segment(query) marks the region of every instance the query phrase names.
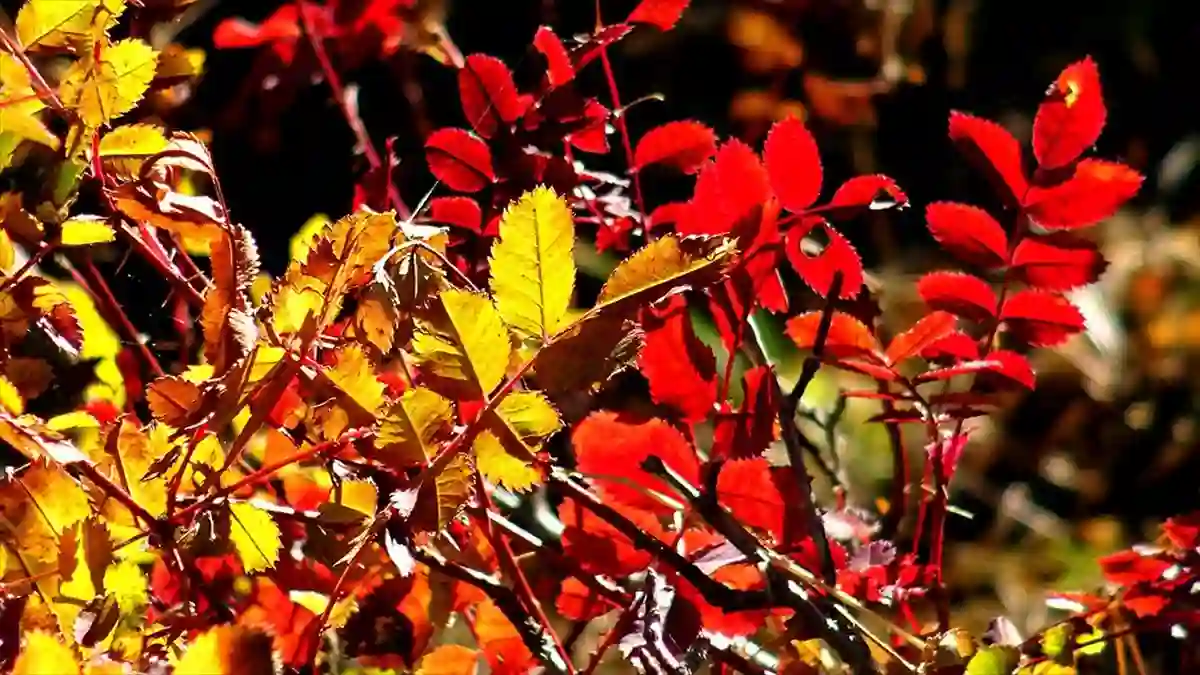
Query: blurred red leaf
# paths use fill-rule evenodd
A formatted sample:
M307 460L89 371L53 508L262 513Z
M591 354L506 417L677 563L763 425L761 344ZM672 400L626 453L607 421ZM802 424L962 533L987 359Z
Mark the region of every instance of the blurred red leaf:
M740 458L760 456L775 439L775 424L777 413L776 388L772 379L776 375L768 366L758 366L745 372L742 379L743 397L741 404L736 411L730 410L728 404L723 404L721 413L714 424L712 452L714 458Z
M1084 330L1084 320L1078 309L1065 297L1057 293L1031 289L1026 289L1013 294L1005 301L1000 317L1006 324L1011 335L1032 346L1054 346L1065 341L1071 336Z
M601 491L615 500L657 513L670 512L669 508L644 493L646 489L669 495L675 494L667 483L644 470L641 465L651 455L657 456L683 478L693 484L698 481L699 465L694 449L679 431L661 419L636 417L611 411L596 411L577 425L572 436L580 471L593 476Z
M1008 388L1015 384L1027 389L1033 389L1035 385L1035 374L1027 358L1020 354L1007 350L993 350L987 354L986 360L998 362L999 366L980 373L976 378L975 386L985 385L1000 388Z
M434 132L428 138L425 145L427 160L433 175L452 189L461 192L477 192L493 182L495 178L491 153L485 142L464 130L455 128L445 128Z
M950 115L949 136L969 159L983 166L997 186L1003 188L1005 201L1011 205L1020 204L1029 186L1023 168L1020 146L1015 138L1005 129L995 122L953 110Z
M1072 162L1096 142L1105 124L1106 112L1098 69L1094 61L1088 57L1065 68L1049 89L1036 114L1033 129L1033 152L1040 166L1046 169L1054 169Z
M864 282L863 265L855 249L843 235L821 218L806 217L805 222L789 231L786 236L786 254L793 268L805 283L819 296L826 297L830 291L836 272L842 272L840 299L854 299ZM804 240L806 235L818 229L823 232L827 242L822 250L816 255L810 255L805 251Z
M1135 584L1153 582L1160 579L1165 571L1171 567L1171 563L1150 555L1143 555L1133 550L1126 550L1099 558L1098 562L1105 577L1110 583L1120 586L1130 586Z
M294 58L297 42L303 34L300 24L298 7L293 3L288 3L281 6L260 24L254 24L237 17L226 19L217 25L213 34L213 46L218 49L256 48L268 44L284 64L290 64Z
M815 140L802 121L790 116L772 125L764 147L764 157L772 188L783 206L792 211L800 212L811 206L819 198L822 180L822 167L818 149Z
M550 87L558 87L574 79L575 71L569 55L563 43L550 27L541 26L535 34L533 42L534 47L547 59L547 77Z
M1034 187L1030 189L1025 207L1030 217L1043 227L1053 229L1073 229L1085 227L1112 216L1120 206L1137 194L1143 182L1143 176L1126 165L1102 160L1084 159L1076 165L1073 176L1069 180L1051 187Z
M1200 545L1200 512L1193 512L1169 518L1163 525L1163 531L1172 544L1183 549L1193 549Z
M949 312L941 311L934 311L918 320L913 326L893 338L889 344L885 353L885 359L889 364L896 365L918 354L936 342L951 335L955 330L957 323L957 317Z
M952 202L934 202L926 208L926 218L929 231L936 241L949 252L965 262L987 268L999 267L1005 264L1008 256L1008 243L1006 234L1000 224L983 209L970 205Z
M717 137L710 128L698 122L686 120L667 123L650 130L639 141L634 153L633 168L639 170L651 164L664 164L685 173L696 173L716 152Z
M832 317L828 334L825 344L825 353L833 358L864 357L878 360L881 350L878 342L870 329L850 315L835 311ZM821 319L823 313L814 311L799 315L789 320L786 326L786 332L800 349L812 349L815 344Z
M429 211L428 218L431 222L459 227L480 234L482 233L482 212L477 202L471 198L459 196L452 197L438 197L430 200L428 207Z
M922 358L931 361L969 361L979 358L979 346L977 340L959 331L955 331L949 335L929 345L921 354Z
M663 31L670 30L679 20L682 14L692 0L643 0L627 18L627 23L639 23L652 25Z
M651 396L658 403L677 409L685 421L696 422L702 420L711 413L716 399L716 360L711 350L695 335L686 299L679 294L668 299L662 308L645 310L643 314L645 333L644 346L638 359L639 368L649 382Z
M1011 272L1015 278L1031 286L1049 290L1067 290L1095 282L1103 273L1108 264L1094 242L1074 235L1068 232L1058 232L1046 235L1029 235L1018 244L1013 254Z
M503 125L510 125L522 115L525 109L515 85L511 71L502 61L494 57L481 54L473 54L467 57L463 66L458 73L458 84L463 110L469 124L484 138L490 138Z
M562 616L575 621L588 621L604 614L612 610L612 606L580 580L574 577L569 577L563 582L556 601L556 608Z
M931 309L946 311L980 323L994 319L998 303L996 295L988 283L977 277L965 273L941 271L927 274L917 282L917 292Z

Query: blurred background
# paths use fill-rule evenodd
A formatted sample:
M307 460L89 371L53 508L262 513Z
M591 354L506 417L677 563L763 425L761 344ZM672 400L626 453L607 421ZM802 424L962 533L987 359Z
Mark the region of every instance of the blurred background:
M1148 176L1143 192L1129 208L1094 231L1111 263L1101 282L1078 293L1090 330L1061 349L1040 354L1038 391L1008 400L1002 412L977 428L953 487L958 514L948 521L954 544L948 558L958 621L973 628L1002 613L1027 630L1046 623L1045 591L1094 588L1102 582L1094 557L1153 536L1162 517L1200 506L1200 170L1200 89L1195 86L1196 49L1200 42L1200 3L1174 0L694 0L674 32L638 31L615 47L612 58L624 102L660 94L628 110L632 138L668 120L691 118L758 145L772 121L791 113L807 119L821 146L828 186L859 173L885 173L896 179L913 201L912 208L845 230L884 285L884 320L904 328L922 311L911 284L923 272L953 263L940 255L923 226L924 205L948 198L988 205L992 196L945 137L948 112L957 108L998 121L1027 141L1036 105L1061 68L1089 53L1099 64L1110 117L1097 152L1126 162ZM289 238L314 214L342 215L350 208L355 184L366 166L310 50L300 41L292 54L272 48L213 49L214 29L235 16L257 25L278 10L277 3L236 0L196 0L180 21L164 26L174 39L205 52L204 76L161 113L177 129L208 129L231 213L257 236L267 269L277 275L287 265ZM394 176L407 203L414 204L434 185L421 152L424 135L442 126L464 126L453 69L430 57L427 36L443 31L464 55L480 51L503 58L522 77L536 27L550 24L561 37L590 31L596 23L594 3L583 0L399 0L411 30L380 59L342 50L330 54L346 83L357 87L362 118L377 146L392 137L399 163ZM852 500L870 507L890 481L890 457L881 428L859 424L873 409L850 405L834 438ZM691 179L664 177L645 189L650 206L689 196ZM807 403L820 410L836 405L840 376L826 373ZM582 87L609 103L599 67L584 71ZM636 4L633 0L600 0L606 20L619 20ZM589 160L594 169L624 172L623 152ZM154 302L140 316L148 325L169 320ZM10 18L19 2L3 2ZM171 0L144 0L149 9Z

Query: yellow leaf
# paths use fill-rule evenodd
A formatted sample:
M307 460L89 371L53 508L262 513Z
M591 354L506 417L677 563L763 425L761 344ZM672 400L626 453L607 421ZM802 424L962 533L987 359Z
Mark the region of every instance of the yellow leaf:
M89 413L81 411L74 411L50 418L46 422L47 428L58 432L80 429L97 429L100 425L98 420Z
M479 469L487 479L515 491L524 491L542 480L541 472L533 466L534 455L540 448L545 439L563 427L559 414L540 392L524 391L509 394L498 404L488 420L486 429L478 436L473 444Z
M370 515L375 513L378 499L377 489L373 483L365 480L343 480L340 484L341 497L339 503L344 506L364 514Z
M374 413L384 400L385 385L376 378L374 366L367 357L361 345L349 344L339 352L336 367L327 372L330 379L367 411Z
M46 631L37 630L27 633L24 637L24 645L14 665L13 675L71 675L80 673L80 665L73 650L58 637Z
M137 564L130 559L110 564L104 575L103 581L105 590L113 596L124 614L132 614L138 611L149 603L147 578Z
M203 402L200 387L177 376L164 376L154 381L146 392L147 400L151 413L157 420L173 426L184 426Z
M416 533L429 532L441 532L456 518L466 504L472 492L475 472L466 453L459 453L453 457L435 477L433 481L425 481L419 492L415 509L410 523Z
M318 213L311 216L296 232L290 239L289 247L290 257L294 264L302 264L305 260L309 251L331 222L329 216L323 213Z
M523 458L509 452L498 435L488 428L478 432L472 444L479 470L488 480L515 492L522 492L539 483L542 477L539 471L531 465L532 457Z
M15 260L15 250L11 239L6 230L0 230L0 271L6 275L10 272Z
M360 298L355 314L354 333L358 339L365 340L382 353L387 354L394 344L399 316L394 305L384 293L377 291L378 286L372 286Z
M102 137L99 146L99 153L102 158L123 157L147 157L160 153L168 147L168 141L162 128L151 124L128 124L113 129Z
M491 287L499 313L506 323L525 334L547 339L564 327L574 285L576 269L573 256L574 242L574 226L570 209L565 200L546 187L538 187L510 205L503 215L499 227L499 237L492 246L490 259Z
M57 149L59 145L59 140L36 115L46 106L32 86L29 71L12 55L0 52L0 124L0 135L8 134L16 143L22 140L30 140Z
M60 96L65 105L76 108L81 119L88 127L95 128L102 126L133 108L142 97L154 76L157 54L147 43L138 39L127 39L99 47L100 61L95 61L91 53L71 66L60 87Z
M251 573L271 568L278 562L281 545L279 528L267 512L258 507L246 502L230 503L230 538L247 573Z
M125 482L127 490L137 503L144 507L151 515L158 517L166 514L167 490L166 479L162 476L148 480L144 479L150 468L171 447L152 443L150 438L129 416L121 419L119 427L110 432L117 434L115 446L117 453L116 459L109 462L120 461L119 466L113 466L110 474Z
M83 332L83 345L79 352L82 359L97 360L95 371L98 381L87 389L87 400L108 399L119 408L125 404L126 394L122 375L115 359L124 347L114 331L100 315L90 294L77 284L60 282L56 285L67 299Z
M272 654L272 640L270 636L257 630L235 625L225 625L212 628L191 641L180 658L174 661L174 675L251 675L259 673L270 673L275 671Z
M438 451L433 439L452 422L453 407L450 401L427 388L418 387L405 391L397 402L391 405L383 417L376 441L376 448L382 456L377 458L391 466L403 467L422 464Z
M478 672L479 651L460 645L444 644L426 653L417 664L416 675L473 675Z
M4 485L3 504L6 508L12 503L22 510L16 525L16 535L21 544L21 550L26 559L44 563L55 561L58 554L59 536L67 529L91 515L91 509L86 495L76 482L60 467L41 461L36 461L13 481Z
M21 7L16 22L17 35L21 45L27 49L38 47L66 47L78 43L88 44L101 33L114 25L125 7L125 0L30 0Z
M603 287L596 304L597 309L631 305L639 306L658 299L677 289L709 283L718 278L724 264L736 250L732 242L715 239L681 239L675 236L665 236L655 240L623 261L613 272Z
M0 375L0 406L7 410L10 414L19 416L24 413L24 401L19 391L7 377Z
M512 347L506 328L490 299L484 295L456 289L442 292L440 296L440 316L419 322L420 331L414 337L412 344L415 355L429 368L431 374L452 388L463 391L464 397L485 398L502 381L509 365Z
M161 80L171 80L188 79L196 77L203 73L206 56L203 50L194 48L190 49L176 43L172 43L164 48L160 54L155 77Z
M103 218L95 216L82 216L70 219L63 223L60 243L65 246L81 246L99 243L110 242L115 239L115 234L112 228Z

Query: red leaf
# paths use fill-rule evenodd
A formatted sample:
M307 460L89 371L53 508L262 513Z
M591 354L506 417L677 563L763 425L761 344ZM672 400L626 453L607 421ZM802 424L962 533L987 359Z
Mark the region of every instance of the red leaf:
M941 311L934 311L918 320L910 329L894 337L889 344L885 354L885 359L889 364L896 365L916 355L938 341L952 334L955 330L958 318L949 312Z
M806 508L796 488L793 473L787 467L772 467L764 457L731 461L724 464L718 477L717 490L718 500L742 523L769 533L777 545L805 539Z
M1073 175L1069 180L1049 188L1031 187L1025 207L1028 213L1042 227L1056 229L1073 229L1085 227L1112 216L1120 206L1133 197L1140 189L1143 179L1139 173L1122 164L1100 160L1084 159L1077 164Z
M1183 549L1193 549L1200 545L1200 512L1193 512L1169 518L1162 526L1164 533L1174 546Z
M591 122L582 129L571 134L567 138L572 146L582 151L594 154L604 154L609 151L608 134L608 122L610 111L595 99L590 99L586 102L583 116Z
M1047 235L1031 235L1022 240L1014 251L1011 270L1015 278L1031 286L1049 290L1067 290L1095 282L1107 267L1107 262L1094 242L1066 232L1060 232Z
M951 202L937 202L927 205L926 218L930 233L946 250L965 262L987 268L996 268L1005 264L1008 254L1008 242L1005 232L998 222L984 210L974 206Z
M611 411L598 411L591 414L576 426L572 436L580 471L595 476L602 492L621 502L658 513L670 512L667 507L645 494L647 489L670 495L674 492L667 483L642 469L641 465L650 455L655 455L686 480L694 484L698 481L699 465L693 448L678 430L660 419L636 417ZM643 489L630 486L627 481ZM624 479L623 483L612 478Z
M1098 69L1092 58L1088 57L1066 67L1051 86L1035 117L1033 129L1033 152L1040 166L1046 169L1054 169L1072 162L1096 142L1105 124L1106 114Z
M732 637L749 636L761 629L770 614L770 610L743 610L728 612L708 603L698 591L687 581L679 580L678 585L679 595L693 604L698 612L701 624L707 632ZM711 575L714 580L732 588L743 590L761 590L765 585L765 579L755 566L747 563L739 563L722 566Z
M510 125L522 115L525 109L515 85L512 74L506 65L497 58L480 54L474 54L467 57L463 66L458 73L458 84L463 110L469 123L483 138L491 138L501 125Z
M1020 146L1015 138L1005 129L994 122L956 111L950 113L949 136L967 156L987 169L993 182L1004 188L1005 201L1012 205L1019 204L1028 189L1028 184L1023 170Z
M629 236L635 225L635 221L631 217L623 216L613 221L600 225L597 231L596 240L596 247L598 252L603 252L611 248L623 252L629 250Z
M425 143L427 161L434 176L452 189L461 192L477 192L493 182L495 178L490 150L485 142L462 129L452 128L437 130L429 136Z
M728 234L740 220L767 202L771 194L768 176L757 155L749 146L739 140L733 139L720 146L713 163L705 165L700 171L690 206L679 218L676 229L682 234Z
M715 424L712 454L713 458L742 458L760 456L775 439L776 401L776 389L772 380L776 376L768 366L759 366L745 372L742 379L743 395L742 403L737 411L730 410L728 404L724 404Z
M283 63L290 64L295 54L295 45L303 33L300 25L298 8L295 4L289 3L277 8L262 24L254 24L239 18L231 18L223 21L215 28L213 36L213 46L218 49L233 49L258 47L269 44ZM313 13L319 17L322 13Z
M639 170L650 164L665 164L685 173L696 173L716 152L716 136L711 129L698 122L688 120L671 122L657 127L648 132L639 140L634 155L633 169Z
M972 275L955 272L933 272L921 278L917 284L918 293L931 309L946 311L971 320L982 323L994 319L998 303L996 296L990 285L981 279Z
M1015 384L1028 389L1035 389L1035 374L1027 358L1015 352L1004 350L994 350L986 355L986 360L999 363L998 367L992 368L978 374L975 381L975 387L988 386L1003 389Z
M1053 346L1064 342L1071 336L1084 330L1084 320L1078 309L1066 298L1060 294L1040 290L1026 289L1014 294L1005 301L1000 317L1006 323L1008 332L1031 346Z
M651 562L651 554L636 547L631 540L606 521L571 499L565 499L558 509L558 515L565 528L562 535L562 544L566 555L579 562L585 571L607 574L620 577L642 570ZM664 537L661 525L655 515L643 510L615 503L610 505L648 534L660 539Z
M639 369L649 382L651 396L658 403L675 408L687 422L701 421L712 412L716 397L716 361L712 351L695 335L685 297L676 294L666 301L665 308L644 311L645 342L638 360Z
M878 342L870 329L850 315L834 311L825 344L825 354L833 358L862 357L878 360L878 354L881 350ZM786 323L786 332L800 349L809 350L815 346L822 312L809 312L792 318Z
M933 343L921 353L922 358L931 361L947 361L954 362L976 360L979 356L979 346L977 340L961 332L956 331L950 335Z
M547 79L550 87L557 87L569 82L574 78L575 70L565 46L552 29L546 26L541 26L535 34L533 41L534 47L544 56L547 62Z
M682 14L692 0L643 0L627 18L627 23L638 23L652 25L664 31L670 30L679 20Z
M562 616L575 621L588 621L604 614L612 609L609 603L580 580L574 577L569 577L563 583L556 602L556 608Z
M453 197L438 197L430 200L428 221L455 226L480 234L482 233L482 212L477 202L469 197L457 196Z
M1123 607L1131 611L1140 618L1145 618L1157 616L1171 603L1170 595L1156 588L1135 587L1124 593L1121 599Z
M1172 566L1170 562L1150 556L1144 555L1132 550L1127 550L1099 558L1098 562L1105 577L1109 582L1119 586L1130 586L1138 583L1159 581L1166 570Z
M648 231L653 231L659 228L675 224L683 217L683 213L689 208L689 203L673 202L658 206L649 216L646 227Z
M829 207L825 212L831 219L845 219L855 217L865 210L884 210L892 208L902 208L908 206L908 197L890 177L877 174L860 176L849 179L838 188L830 202Z
M580 45L571 51L571 56L576 72L580 70L589 63L600 56L602 50L623 38L632 30L632 26L626 23L620 23L607 26L583 40Z
M791 211L800 212L811 206L819 198L822 180L822 167L818 149L814 138L802 122L790 116L773 125L765 141L764 154L771 185L783 206Z
M789 231L786 237L786 252L789 262L805 283L821 297L826 297L831 289L835 273L842 272L841 299L851 299L857 295L864 282L862 262L852 245L841 234L821 218L805 218L805 222ZM828 242L820 252L814 255L809 254L804 243L805 236L817 228L821 228Z

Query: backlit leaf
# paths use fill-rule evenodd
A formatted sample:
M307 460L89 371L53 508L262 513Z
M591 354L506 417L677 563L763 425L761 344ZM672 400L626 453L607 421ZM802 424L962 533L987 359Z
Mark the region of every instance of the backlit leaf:
M533 42L534 47L543 55L547 63L547 79L550 87L558 87L574 79L575 71L569 55L563 43L549 26L541 26L535 34Z
M596 307L610 308L619 305L638 305L654 301L678 289L703 286L715 280L734 251L733 244L717 239L704 240L682 239L672 236L664 236L653 241L621 262L612 273L601 290Z
M1092 58L1088 57L1066 67L1051 86L1035 117L1033 129L1033 152L1040 166L1049 169L1058 168L1074 160L1096 142L1105 124L1107 112L1104 104L1098 68Z
M447 128L436 131L427 138L425 146L427 159L430 169L434 176L452 189L461 192L477 192L493 182L495 178L490 150L484 141L460 129Z
M570 209L565 200L546 187L538 187L508 207L501 219L498 238L493 244L489 261L491 278L490 285L499 314L508 325L528 335L547 339L565 326L575 280L574 243L574 225Z
M1054 346L1065 341L1071 336L1084 330L1084 318L1076 307L1066 298L1059 294L1040 290L1026 289L1013 294L1005 301L1000 317L1005 323L1010 334L1033 346Z
M684 419L693 422L700 421L711 413L717 396L716 381L716 360L711 350L696 336L686 301L679 295L666 299L665 306L660 309L647 308L644 312L645 342L638 359L639 368L649 383L651 396L658 403L675 407Z
M469 397L480 398L487 396L503 379L509 363L511 344L505 325L490 299L485 295L459 290L446 290L439 297L439 308L434 317L419 322L419 332L415 335L412 345L415 354L432 375L453 388L464 390Z
M16 31L19 42L26 49L41 47L66 47L76 43L90 43L97 35L97 29L103 30L112 27L125 8L125 0L29 0L22 5L16 19Z
M222 625L211 628L190 641L184 649L182 656L175 660L173 672L177 675L249 675L253 673L265 673L274 671L271 636L257 630L235 625Z
M147 43L137 39L127 39L98 48L99 60L89 53L69 69L60 87L60 95L65 105L76 108L83 122L93 128L101 126L132 109L142 97L155 73L157 54Z
M511 72L505 64L497 58L481 54L473 54L468 56L458 74L458 85L464 113L469 124L484 138L490 138L500 127L512 124L525 111Z
M1047 235L1033 235L1025 237L1017 246L1013 254L1011 272L1015 278L1031 286L1048 290L1068 290L1095 282L1102 275L1108 264L1095 242L1066 232L1060 232Z
M386 463L393 466L421 465L436 453L435 437L453 421L453 408L450 401L427 388L417 387L404 392L398 401L391 405L384 414L376 441L376 447Z
M449 644L443 644L426 653L417 664L416 675L474 675L478 672L479 660L479 651L459 645Z
M812 205L820 195L823 172L816 141L803 122L793 117L788 117L772 126L764 147L764 157L772 188L784 207L792 211L803 211Z
M879 344L871 330L857 319L843 312L834 312L824 345L825 353L834 358L850 356L859 356L874 355L882 351ZM816 344L822 316L822 312L809 312L795 317L787 322L786 331L797 347L804 350L813 349Z
M1024 174L1020 145L1008 131L994 122L953 110L950 115L949 136L969 158L981 164L1001 192L1006 202L1010 204L1019 204L1027 191L1028 184Z
M523 458L509 451L497 435L490 430L484 429L478 433L472 444L479 470L488 480L515 492L524 492L541 481L541 473L532 466L532 456Z
M1053 229L1074 229L1086 227L1113 215L1118 208L1138 193L1144 179L1138 172L1123 164L1101 160L1085 159L1076 164L1073 176L1064 182L1050 187L1034 187L1030 189L1025 206L1031 218L1043 227Z
M680 214L677 224L677 231L684 235L705 234L729 234L740 221L764 206L771 196L770 178L754 150L740 140L734 139L723 144L717 152L715 160L702 168L696 182L694 195L687 208Z
M202 404L202 393L198 385L176 376L165 376L153 381L146 394L151 413L159 421L175 426L184 426L199 409Z
M716 153L716 136L713 131L701 123L689 120L669 122L654 128L641 137L635 149L633 167L640 170L654 163L672 167L684 173L696 173L706 161Z
M246 502L234 502L229 504L230 524L229 537L247 573L251 573L272 568L278 562L281 545L279 528L269 513L254 505Z
M367 411L374 413L383 402L385 386L375 375L375 368L360 345L350 343L339 351L336 367L327 372L330 379Z
M629 505L661 513L668 510L659 502L644 493L648 489L667 495L674 494L669 484L642 469L643 461L654 454L691 484L696 484L699 474L699 465L693 448L678 430L658 418L642 418L610 411L596 411L575 426L572 436L580 471L596 480L602 493Z
M953 333L957 324L957 319L954 315L944 311L934 311L921 318L909 329L895 336L889 344L885 353L885 358L889 364L896 365L918 354L937 342Z
M62 226L60 243L65 246L80 246L113 241L115 237L114 231L104 218L97 217L77 217L65 221Z
M776 438L776 422L778 410L777 389L774 371L766 366L758 366L744 372L742 379L743 398L740 407L731 410L727 404L723 406L714 424L712 454L713 458L743 458L760 456Z
M428 205L428 221L435 223L455 226L482 235L482 213L479 205L473 198L458 196L456 197L438 197L431 200Z
M13 675L77 675L81 672L79 662L73 649L57 636L42 630L35 630L24 635L23 645L14 666Z
M850 299L857 296L864 283L863 266L857 252L847 239L827 222L819 218L807 219L805 223L790 230L786 236L786 255L793 268L805 283L818 295L825 297L831 292L835 274L840 272L842 276L840 299ZM822 248L806 245L805 236L814 231L822 232L827 243Z
M628 23L639 23L652 25L663 31L670 30L679 20L683 12L689 5L691 0L642 0L627 19Z
M996 295L989 284L976 276L955 272L934 272L924 276L917 282L917 292L931 309L949 312L977 322L985 322L994 318L998 308Z
M974 206L951 202L934 202L926 208L926 219L930 233L946 250L965 262L987 268L999 267L1006 262L1008 255L1008 243L1006 234L998 222L984 210Z

